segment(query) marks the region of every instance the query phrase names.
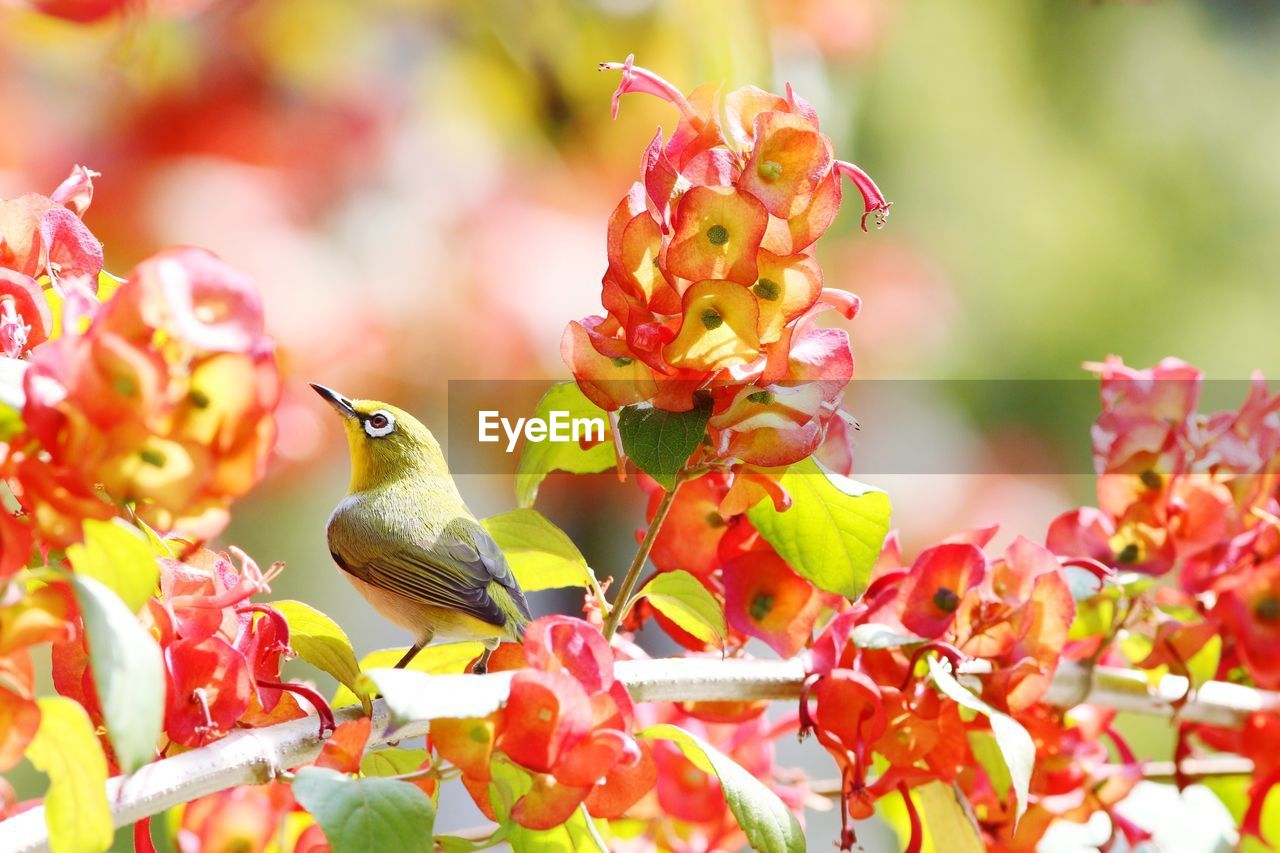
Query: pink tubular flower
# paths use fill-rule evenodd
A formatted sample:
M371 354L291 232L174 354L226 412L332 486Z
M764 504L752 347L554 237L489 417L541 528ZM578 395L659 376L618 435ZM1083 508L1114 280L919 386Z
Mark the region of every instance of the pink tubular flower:
M868 230L866 224L866 218L874 213L877 228L883 228L887 222L892 203L888 201L870 176L858 166L845 161L836 161L836 169L840 174L850 179L859 191L864 201L864 213L861 219L861 226L864 232Z
M629 54L624 62L604 62L599 64L599 70L621 70L622 75L619 85L612 96L611 109L613 119L617 118L621 96L628 93L645 93L670 102L678 108L685 119L692 122L700 120L697 113L682 93L670 83L655 73L645 68L637 68L634 64L634 54Z

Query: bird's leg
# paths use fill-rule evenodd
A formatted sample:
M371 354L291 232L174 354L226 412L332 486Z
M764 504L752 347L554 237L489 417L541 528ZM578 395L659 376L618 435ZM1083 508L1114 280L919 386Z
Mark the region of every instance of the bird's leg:
M411 647L407 651L394 668L401 669L406 667L411 661L422 649L429 641L430 637L416 643Z
M473 667L472 672L476 674L486 674L489 660L494 650L491 648L486 648L479 659Z

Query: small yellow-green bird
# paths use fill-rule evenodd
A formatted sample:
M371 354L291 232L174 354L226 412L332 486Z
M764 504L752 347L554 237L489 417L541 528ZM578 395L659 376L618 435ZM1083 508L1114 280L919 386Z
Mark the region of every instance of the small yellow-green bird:
M412 633L416 641L396 666L403 667L432 639L480 641L487 647L475 669L484 672L489 656L502 640L520 641L530 617L529 606L501 550L464 503L451 476L440 445L425 426L403 410L378 401L350 399L326 387L311 385L343 418L351 458L351 476L348 493L329 517L326 536L332 557L358 591L388 620Z

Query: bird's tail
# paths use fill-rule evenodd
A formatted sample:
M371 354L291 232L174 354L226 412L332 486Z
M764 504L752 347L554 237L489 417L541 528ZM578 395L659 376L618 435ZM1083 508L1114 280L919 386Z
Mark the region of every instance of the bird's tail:
M509 626L517 642L523 642L526 628L530 620L522 613L518 612L510 615L509 622Z

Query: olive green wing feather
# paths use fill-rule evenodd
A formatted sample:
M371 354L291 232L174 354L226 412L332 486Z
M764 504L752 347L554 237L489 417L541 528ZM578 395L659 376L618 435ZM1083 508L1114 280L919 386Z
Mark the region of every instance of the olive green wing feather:
M360 555L333 553L335 560L347 571L375 586L416 600L462 612L493 625L504 625L510 620L520 628L531 618L526 600L501 550L482 526L473 519L455 518L432 542L405 544L362 560ZM509 599L509 607L504 608L490 587L496 583L501 589L497 596Z

